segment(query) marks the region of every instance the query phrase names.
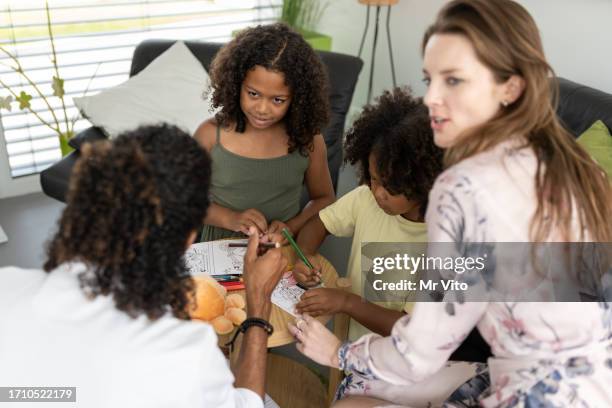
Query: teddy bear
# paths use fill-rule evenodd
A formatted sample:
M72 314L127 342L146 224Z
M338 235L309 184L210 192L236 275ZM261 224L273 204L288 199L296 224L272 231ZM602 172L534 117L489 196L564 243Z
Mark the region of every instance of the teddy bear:
M193 277L195 289L195 302L196 306L190 310L190 314L191 318L206 321L210 323L218 335L223 335L231 333L234 329L234 325L239 326L246 318L246 313L244 309L246 305L243 296L237 293L227 295L227 289L221 285L213 278L207 275L199 275Z

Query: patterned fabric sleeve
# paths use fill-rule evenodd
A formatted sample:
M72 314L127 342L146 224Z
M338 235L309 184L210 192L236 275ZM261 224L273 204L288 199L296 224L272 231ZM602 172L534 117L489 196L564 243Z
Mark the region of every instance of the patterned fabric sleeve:
M471 242L487 242L488 238L489 220L478 203L484 199L483 192L477 185L475 180L464 172L451 168L438 177L429 195L429 202L426 215L426 221L428 228L428 242L452 242L461 245Z
M487 302L460 303L417 303L411 316L405 316L398 321L393 328L391 336L384 338L374 334L364 336L352 343L344 343L339 350L340 369L352 371L367 379L381 380L396 385L409 385L425 379L440 369L481 318L487 306Z

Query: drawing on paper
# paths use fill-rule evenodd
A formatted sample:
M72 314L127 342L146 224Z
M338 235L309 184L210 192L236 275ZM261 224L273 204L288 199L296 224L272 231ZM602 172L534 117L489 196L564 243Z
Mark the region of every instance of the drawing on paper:
M215 275L238 274L242 274L244 265L243 257L246 252L246 248L229 247L229 243L244 243L249 242L245 239L233 239L228 240L198 243L191 245L184 255L186 265L192 275L203 274Z
M276 305L292 315L297 316L295 312L295 306L300 300L305 290L298 287L292 272L286 272L278 283L271 296L272 303Z

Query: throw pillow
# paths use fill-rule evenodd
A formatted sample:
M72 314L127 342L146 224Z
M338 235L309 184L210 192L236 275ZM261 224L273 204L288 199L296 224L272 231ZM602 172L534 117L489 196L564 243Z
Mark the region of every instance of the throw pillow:
M192 135L200 124L214 114L209 111L210 104L204 94L208 87L210 79L205 69L184 43L179 41L151 62L146 68L123 83L94 95L74 98L74 103L88 120L95 126L101 127L111 139L125 131L132 130L141 125L150 125L164 122L175 125Z
M588 129L578 137L577 141L598 163L606 172L610 180L612 180L612 136L604 123L600 120L598 120Z

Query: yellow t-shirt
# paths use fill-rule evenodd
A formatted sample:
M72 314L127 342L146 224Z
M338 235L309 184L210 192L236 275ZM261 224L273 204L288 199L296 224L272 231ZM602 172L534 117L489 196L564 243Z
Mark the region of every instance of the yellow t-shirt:
M361 270L361 244L368 242L427 242L427 224L410 221L399 215L395 216L386 214L378 205L369 187L365 186L360 186L341 197L333 204L320 211L319 216L328 231L333 235L343 237L353 236L348 265L347 275L351 280L353 293L363 297L363 287L364 281ZM354 340L371 331L352 319L349 330L349 339ZM382 305L398 310L410 311L412 303L387 304Z

